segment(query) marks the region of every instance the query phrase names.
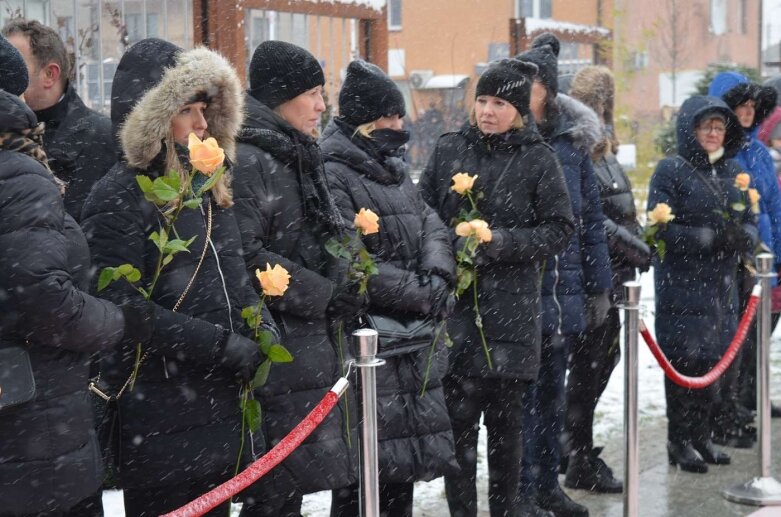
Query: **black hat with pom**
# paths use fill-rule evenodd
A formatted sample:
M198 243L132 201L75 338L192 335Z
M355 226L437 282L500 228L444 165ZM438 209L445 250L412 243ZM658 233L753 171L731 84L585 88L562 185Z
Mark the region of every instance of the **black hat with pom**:
M28 71L22 56L16 48L0 34L0 88L16 96L20 95L28 88Z
M515 107L522 116L530 114L530 101L531 85L533 78L538 72L538 67L532 63L510 58L492 64L481 76L476 86L475 96L488 95L500 98L505 100Z
M560 50L560 43L557 37L551 33L547 32L535 38L532 43L532 48L518 55L518 59L536 64L539 69L537 77L543 84L551 95L556 96L558 92L558 57Z
M353 61L349 64L339 97L339 115L349 124L355 126L374 121L385 116L398 115L402 117L406 114L404 97L394 82L377 66L359 59Z

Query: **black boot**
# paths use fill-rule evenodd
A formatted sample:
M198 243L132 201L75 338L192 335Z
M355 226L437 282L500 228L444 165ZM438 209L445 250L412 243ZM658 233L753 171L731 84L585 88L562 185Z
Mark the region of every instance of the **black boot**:
M697 473L706 473L708 470L708 466L697 451L693 447L691 443L668 442L667 448L668 450L668 458L670 465L679 465L682 470Z
M756 440L756 428L749 425L745 425L739 427L731 426L714 429L712 433L712 441L716 444L736 448L747 449L752 448Z
M711 440L707 440L703 441L699 441L692 444L694 448L702 457L706 463L717 465L730 465L731 460L729 455L717 449Z
M572 500L561 488L558 483L553 490L546 492L538 492L536 498L536 502L539 507L543 509L552 512L557 517L588 517L589 513L588 509Z
M598 455L601 450L595 449L587 453L574 453L570 458L565 480L564 485L569 488L583 489L599 493L621 493L623 490L623 483L615 478L612 471Z
M528 500L523 500L513 511L513 517L556 517L552 513L542 509L533 502Z

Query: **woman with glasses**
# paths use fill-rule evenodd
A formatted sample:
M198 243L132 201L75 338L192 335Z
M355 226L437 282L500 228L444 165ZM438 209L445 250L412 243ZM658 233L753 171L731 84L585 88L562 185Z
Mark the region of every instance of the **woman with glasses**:
M656 236L658 253L660 242L665 242L666 252L655 257L656 333L660 346L675 368L684 375L700 376L708 372L723 355L737 327L738 298L737 269L739 255L752 251L758 237L747 193L736 188L736 179L741 170L731 159L743 143L743 131L736 116L723 101L715 97L693 96L683 103L677 121L677 155L660 161L651 179L648 202L649 212L662 203L669 205L675 218L666 223L660 223ZM668 456L670 464L689 472L706 473L708 464L729 464L729 456L715 449L710 439L710 413L713 397L713 389L692 390L680 387L665 378L668 424Z

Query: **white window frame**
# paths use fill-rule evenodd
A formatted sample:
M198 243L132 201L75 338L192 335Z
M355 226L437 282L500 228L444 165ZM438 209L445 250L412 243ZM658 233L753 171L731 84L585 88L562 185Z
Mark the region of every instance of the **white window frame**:
M526 17L537 18L542 18L541 14L543 3L546 2L550 4L551 16L552 18L552 0L532 0L532 15ZM524 0L515 0L514 4L515 12L515 18L519 18L522 17L521 9L521 5Z
M388 31L398 31L402 30L403 19L402 14L403 7L402 0L388 0L387 4L388 22ZM391 4L395 2L398 3L398 9L399 19L395 24L391 14L393 10Z

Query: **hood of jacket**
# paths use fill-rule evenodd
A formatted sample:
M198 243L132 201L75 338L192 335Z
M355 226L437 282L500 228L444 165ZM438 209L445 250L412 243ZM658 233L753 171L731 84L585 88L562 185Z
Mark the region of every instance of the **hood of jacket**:
M119 124L119 139L122 152L129 166L135 168L146 169L160 153L170 129L171 119L183 105L190 103L199 95L206 94L209 99L204 115L208 124L207 134L215 138L229 159L235 159L235 137L241 125L244 98L236 72L227 60L219 54L205 48L200 47L175 54L173 65L162 70L159 82L149 89L138 91L131 89L125 91L126 95L139 97L135 99L122 95L112 96L112 123ZM137 73L144 78L148 79L152 71L138 68ZM125 67L123 73L129 81L133 75L133 67ZM122 123L122 107L133 104ZM158 66L165 65L163 60Z
M781 107L776 107L772 112L762 123L759 128L758 135L758 139L767 146L771 146L771 141L772 135L776 127L781 121Z
M601 122L595 112L583 103L567 95L559 94L556 98L559 114L559 119L555 130L552 139L561 136L565 136L570 139L576 148L591 155L597 145L604 141L604 134Z
M678 114L676 123L677 145L677 153L696 166L709 165L708 155L696 139L695 128L705 114L716 112L722 115L726 118L727 131L725 135L723 146L725 151L724 158L734 157L741 148L745 139L743 130L738 121L737 117L724 101L717 97L696 95L686 100L682 105Z
M770 114L776 105L777 97L775 89L771 86L763 86L753 83L745 75L732 71L725 71L716 75L709 86L708 95L719 97L733 110L739 105L751 99L755 100L755 115L753 123L745 132L750 135Z
M38 123L35 115L21 98L10 93L4 90L0 90L0 132L10 131L15 132L22 130L34 128Z

